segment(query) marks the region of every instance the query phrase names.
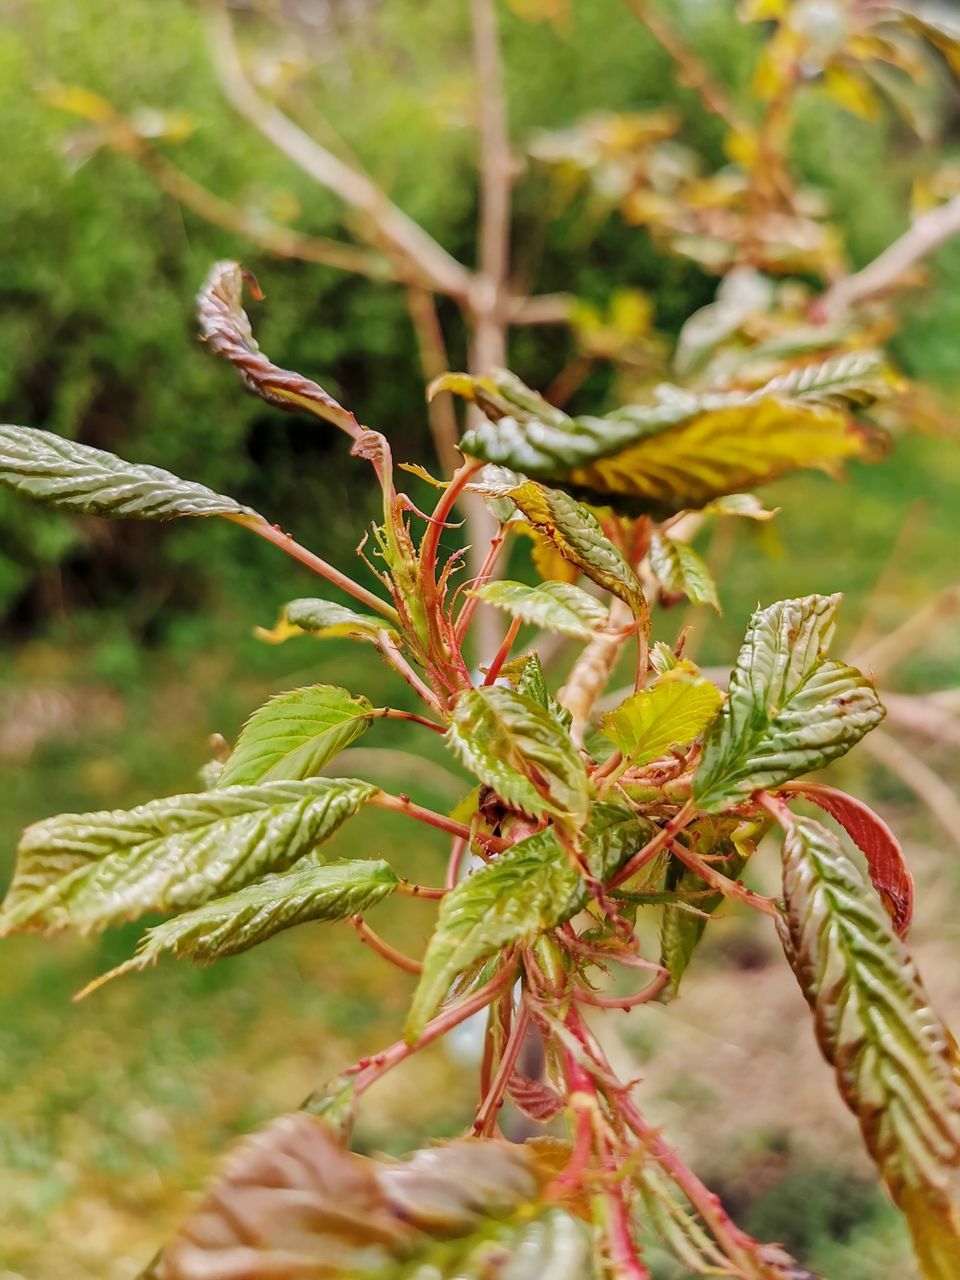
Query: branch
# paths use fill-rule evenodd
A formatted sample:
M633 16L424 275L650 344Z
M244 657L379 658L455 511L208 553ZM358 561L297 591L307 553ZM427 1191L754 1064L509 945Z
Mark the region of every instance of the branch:
M502 65L494 0L470 0L481 137L481 203L479 264L481 277L492 291L494 302L498 304L508 273L510 224L510 192L512 176L512 160L510 151Z
M626 641L636 632L628 605L615 598L611 604L607 626L596 634L579 656L564 686L558 695L560 703L570 711L572 716L571 733L575 743L580 747L596 701L606 687L614 666Z
M704 64L683 41L664 16L647 0L624 0L627 5L647 28L654 38L674 60L682 74L681 82L698 93L707 110L721 119L735 132L746 132L750 127L738 114L722 88L717 84Z
M838 281L819 298L814 308L817 319L825 322L836 319L866 299L893 287L909 269L960 232L960 195L946 203L918 217L907 231L872 262L858 272Z
M428 386L450 368L443 332L439 320L433 295L427 290L412 284L406 291L407 306L417 341L422 372ZM427 406L428 420L435 450L444 474L449 476L457 469L461 460L458 447L459 429L452 395L441 395L430 398Z
M415 267L426 286L463 301L468 297L472 275L412 219L396 206L367 174L348 165L306 133L295 122L258 94L244 72L225 0L206 0L209 33L215 68L225 96L237 112L310 177L369 220L382 240Z

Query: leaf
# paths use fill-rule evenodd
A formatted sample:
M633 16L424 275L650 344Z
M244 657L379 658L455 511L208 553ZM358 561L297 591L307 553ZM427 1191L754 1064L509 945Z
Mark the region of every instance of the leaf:
M661 515L703 506L723 495L748 489L804 466L832 470L846 458L862 455L867 447L864 435L852 427L844 410L889 392L887 369L877 354L857 352L777 378L756 390L698 394L670 384L658 387L651 403L626 405L605 416L570 417L543 400L512 375L501 371L494 380L474 379L468 393L489 420L465 436L462 445L468 455L515 470L539 480L560 484L591 500L619 504L631 512Z
M711 682L688 674L681 666L661 675L651 687L633 694L602 719L602 733L614 743L631 766L640 767L667 754L673 748L687 747L714 720L722 702L722 695Z
M511 581L489 582L471 594L527 623L577 639L590 640L597 629L607 622L607 610L599 600L577 586L562 582L544 582L533 586Z
M0 484L20 494L78 514L160 521L189 516L254 517L253 510L196 482L184 480L163 469L149 465L129 463L112 454L44 431L0 424Z
M701 811L718 812L746 799L757 790L776 786L842 756L883 719L885 712L871 683L856 669L823 657L832 634L839 596L810 596L777 603L754 613L731 679L728 699L705 742L702 760L693 782L693 797Z
M673 539L656 531L651 538L649 553L650 567L666 593L670 595L684 595L695 605L709 605L720 613L716 584L706 564L699 555L688 543Z
M135 957L93 982L90 989L126 972L142 970L166 954L204 964L247 950L283 930L305 922L335 921L368 909L393 893L399 882L393 870L383 861L354 860L325 866L306 857L290 870L265 876L230 894L219 897L148 930L139 946Z
M927 1280L945 1280L960 1273L960 1204L957 1197L960 1162L960 1085L955 1042L932 1008L912 959L895 934L886 912L838 841L821 824L801 818L790 823L783 847L783 880L786 914L779 931L789 961L813 1013L818 1042L826 1060L834 1066L841 1095L858 1118L864 1140L892 1196L906 1215Z
M370 727L374 710L369 700L332 685L317 685L280 693L252 714L242 730L234 750L219 777L218 786L247 785L263 782L303 779L318 774L329 761Z
M779 509L767 510L755 495L747 493L733 493L716 499L703 508L704 513L722 516L737 516L763 522L775 518Z
M334 602L316 598L304 598L291 601L284 607L274 629L256 628L257 637L269 643L281 643L292 637L309 633L319 638L348 638L376 644L384 635L393 636L397 634L384 619L371 615L363 615Z
M460 762L510 804L533 815L551 814L582 826L590 807L586 769L567 732L536 701L506 687L491 686L467 691L456 702L446 740Z
M954 75L960 76L960 20L953 5L937 0L901 0L900 4L892 3L881 13L881 17L889 16L899 20L904 26L920 35L941 53Z
M550 1175L533 1144L516 1145L497 1140L462 1139L428 1148L400 1161L375 1160L348 1152L323 1120L303 1112L285 1116L235 1146L213 1186L148 1272L149 1280L208 1280L241 1276L246 1280L349 1280L368 1275L379 1280L428 1275L439 1280L492 1280L493 1274L511 1280L579 1280L586 1262L586 1238L568 1215L539 1203L540 1194Z
M518 842L494 860L479 868L446 895L441 904L437 924L423 960L423 973L414 996L406 1028L407 1039L414 1043L446 997L455 979L479 963L509 947L529 945L539 935L565 922L586 906L590 892L583 876L572 864L551 827ZM593 876L603 882L649 839L654 828L623 805L597 803L584 836L586 862Z
M196 907L221 894L238 889L265 874L286 869L329 837L378 790L373 785L358 780L320 778L302 782L284 781L224 788L197 794L167 797L127 810L62 815L28 826L20 841L14 878L0 914L0 934L26 929L100 929L155 909L175 911Z
M670 984L659 996L664 1004L676 996L681 980L704 933L710 916L723 904L723 894L712 892L706 882L673 857L668 864L665 883L666 889L694 903L698 910L696 914L689 910L686 902L665 905L662 916L660 937L661 949L660 961L670 975ZM719 866L728 878L736 879L748 860L749 854L730 825L703 820L688 829L695 851L703 855L720 855L726 860Z
M308 412L336 425L355 438L361 432L355 417L313 381L297 373L274 365L259 349L242 303L244 272L236 261L221 261L214 265L197 298L198 314L202 338L214 352L234 365L246 390L274 406L292 412ZM255 296L262 297L254 281Z
M789 790L800 794L818 806L840 824L865 856L871 881L878 892L899 937L905 937L912 918L915 892L913 877L898 840L886 822L862 801L834 788L818 783L796 783Z
M564 729L569 731L572 721L572 713L560 704L549 692L539 656L535 653L525 655L519 661L519 671L516 682L516 688L518 693L531 699L547 710L550 714ZM508 665L501 669L503 674L508 674Z
M622 554L604 533L599 522L592 512L568 494L530 481L523 481L509 471L500 473L501 482L498 486L488 481L485 494L511 498L535 529L553 545L562 557L592 580L628 604L636 617L646 619L647 610L642 585Z

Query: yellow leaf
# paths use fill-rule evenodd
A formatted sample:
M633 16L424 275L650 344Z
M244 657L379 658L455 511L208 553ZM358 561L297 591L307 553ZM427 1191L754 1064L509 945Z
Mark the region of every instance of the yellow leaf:
M674 747L686 747L713 721L722 702L721 692L709 681L692 677L681 666L665 672L650 688L636 693L602 719L602 733L615 744L633 767L643 766L665 755Z
M824 74L823 93L852 114L869 121L879 118L881 111L880 103L865 79L857 72L836 66L828 66Z
M93 122L102 124L114 122L116 114L111 104L103 97L80 86L53 84L41 90L40 97L48 105Z

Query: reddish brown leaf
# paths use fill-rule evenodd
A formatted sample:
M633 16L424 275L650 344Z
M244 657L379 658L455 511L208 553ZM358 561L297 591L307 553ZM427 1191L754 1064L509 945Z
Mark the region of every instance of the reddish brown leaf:
M914 899L914 881L901 847L890 827L862 801L832 787L815 783L797 782L784 789L802 794L840 824L865 856L871 880L878 892L899 936L905 937L912 918Z
M550 1086L518 1072L514 1071L510 1077L507 1087L507 1093L511 1101L523 1114L538 1122L545 1122L556 1116L564 1107L563 1100Z

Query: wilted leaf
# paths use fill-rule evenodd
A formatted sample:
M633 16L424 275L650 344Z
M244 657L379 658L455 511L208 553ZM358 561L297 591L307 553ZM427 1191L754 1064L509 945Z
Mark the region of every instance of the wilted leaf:
M348 691L331 685L316 685L282 693L271 699L253 714L242 729L235 748L218 779L219 787L285 780L298 780L318 774L329 761L371 726L373 708L368 699L351 695Z
M252 332L248 316L242 307L243 271L237 262L223 261L214 265L198 296L197 303L202 338L216 354L226 359L237 369L244 387L252 394L277 407L293 412L308 412L338 426L352 436L356 436L360 430L355 417L313 381L295 372L277 367L261 352Z
M252 510L196 482L183 480L164 469L148 465L129 463L112 454L41 430L0 424L0 484L20 494L78 514L160 521L189 516L254 517Z
M682 668L675 668L662 674L651 687L631 695L620 706L602 717L602 733L613 742L632 766L639 767L659 758L675 747L687 747L715 718L722 702L722 695L712 683L692 675Z
M860 1122L864 1140L893 1197L907 1216L926 1280L946 1280L960 1273L960 1088L955 1041L931 1008L913 961L896 935L885 911L837 840L817 822L796 818L787 831L783 852L785 915L780 930L787 956L814 1014L817 1037L824 1056L835 1067L840 1093Z
M339 920L376 905L395 890L399 880L386 862L355 860L325 866L307 857L288 871L265 876L237 891L217 898L148 930L138 947L137 955L91 985L99 986L107 979L147 967L166 954L204 964L245 951L283 930L305 922Z
M749 797L756 790L775 786L817 768L844 754L883 719L884 710L871 683L856 669L825 658L840 596L810 596L776 603L754 614L732 675L727 701L705 742L702 761L694 779L693 794L699 809L716 813Z
M200 906L218 895L235 890L270 872L286 869L328 837L378 790L360 780L319 778L301 782L283 781L162 798L129 810L60 815L27 827L20 841L14 878L0 915L0 934L19 929L99 929L154 909L174 911Z
M897 933L902 939L906 934L912 918L914 901L914 881L899 842L887 823L861 800L826 785L815 783L800 783L791 785L791 791L796 791L825 811L840 824L865 856L871 881L879 894L892 920Z
M397 634L386 621L373 615L363 615L339 604L318 598L304 598L291 601L283 608L280 618L273 629L257 628L257 637L270 643L281 643L297 635L311 634L320 638L349 638L376 644L382 636Z
M587 904L589 889L581 873L574 868L551 827L524 839L462 881L442 900L436 928L423 959L423 971L407 1021L407 1038L415 1042L448 993L455 979L478 963L514 945L527 945L542 933L570 919ZM602 882L649 840L653 827L622 805L597 804L584 836L585 856L591 873Z
M481 599L528 623L581 640L589 640L597 629L607 622L607 610L601 602L577 586L562 582L546 582L531 586L518 582L500 580L486 584L473 593Z
M719 496L750 488L801 467L833 469L843 460L864 453L866 441L844 412L848 405L869 402L888 388L883 363L872 353L855 353L784 375L756 390L697 394L676 386L660 385L651 403L627 405L603 417L568 417L507 373L473 381L465 393L460 374L455 389L475 400L489 421L463 438L463 448L469 455L516 470L540 480L561 483L592 500L620 504L631 511L661 514L703 506Z
M397 1163L374 1160L347 1152L324 1122L302 1112L285 1116L236 1146L216 1183L148 1272L151 1280L351 1280L367 1275L383 1280L426 1275L443 1280L579 1280L586 1257L584 1235L566 1214L537 1203L548 1176L534 1147L467 1139L431 1147Z
M688 543L671 538L656 531L651 538L649 553L650 567L664 591L670 595L684 595L695 605L709 605L720 612L716 583L708 567L699 555Z
M582 825L589 808L588 783L585 767L567 732L534 700L508 688L495 686L467 691L457 701L447 734L448 744L461 762L508 803L531 814L551 814Z
M562 557L592 580L628 604L636 617L646 618L646 604L641 583L624 557L605 534L593 513L566 493L524 480L507 471L500 471L500 483L487 481L486 493L511 498L533 527L551 543Z

